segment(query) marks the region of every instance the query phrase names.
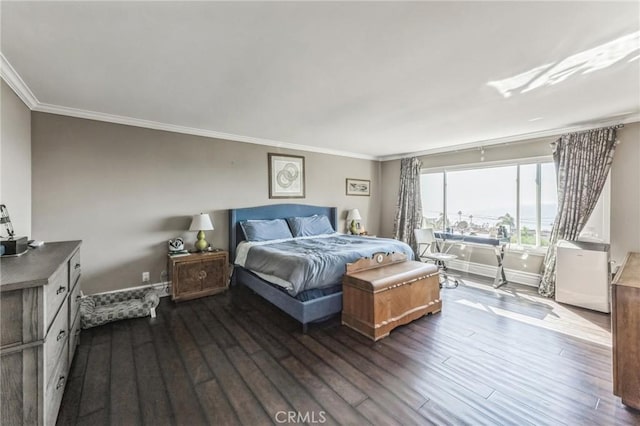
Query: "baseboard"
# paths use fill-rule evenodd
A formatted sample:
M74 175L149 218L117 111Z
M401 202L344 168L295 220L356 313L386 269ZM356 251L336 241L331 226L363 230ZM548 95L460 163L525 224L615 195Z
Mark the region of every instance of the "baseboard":
M497 266L488 265L457 260L447 261L447 267L454 270L492 278L496 277L497 271ZM508 281L538 288L540 282L541 276L538 274L505 268L505 274Z
M150 284L147 284L139 286L123 288L121 289L103 292L97 293L93 294L107 294L127 291L134 290L151 287L155 290L159 297L165 297L171 295L171 281L164 282Z

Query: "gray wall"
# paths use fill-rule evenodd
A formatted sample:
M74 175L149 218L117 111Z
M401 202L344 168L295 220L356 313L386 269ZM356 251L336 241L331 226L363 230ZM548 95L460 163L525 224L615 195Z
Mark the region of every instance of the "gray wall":
M215 247L227 248L228 240L227 209L288 202L339 207L340 231L345 231L346 209L359 208L365 225L372 233L378 233L380 196L379 181L379 162L363 160L192 136L42 113L32 113L33 146L33 236L44 241L83 239L83 292L92 293L140 285L142 271L151 271L151 282L161 282L161 271L166 270L166 240L183 235L191 245L195 239L195 232L186 231L190 225L191 215L202 212L210 213L216 230L207 232L207 239ZM267 152L291 153L304 156L306 160L306 199L270 200L268 196ZM372 180L372 197L345 196L345 181L346 177Z
M0 107L1 111L0 158L0 203L7 206L16 235L29 237L31 233L32 207L31 186L31 111L4 81L0 79L1 83ZM1 227L0 234L6 236L4 226Z
M618 131L618 138L621 142L617 147L611 172L611 258L620 265L628 251L640 252L640 123L631 123Z

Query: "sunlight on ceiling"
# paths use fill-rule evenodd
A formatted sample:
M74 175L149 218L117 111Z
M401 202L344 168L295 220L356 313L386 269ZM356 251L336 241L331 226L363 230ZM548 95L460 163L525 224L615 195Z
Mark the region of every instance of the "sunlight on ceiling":
M510 97L519 89L522 94L542 87L554 85L563 81L576 73L587 74L609 67L630 55L640 51L640 30L591 49L586 50L570 56L554 65L553 63L543 65L506 79L489 82L486 84L493 87L506 98ZM629 63L639 59L640 54L628 60Z

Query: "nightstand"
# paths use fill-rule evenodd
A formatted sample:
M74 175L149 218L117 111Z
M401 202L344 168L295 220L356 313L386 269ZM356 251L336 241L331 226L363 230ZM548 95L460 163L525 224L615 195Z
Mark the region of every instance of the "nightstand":
M172 285L172 300L177 301L182 301L215 294L225 291L228 287L228 252L220 250L212 252L194 253L184 256L173 257L169 256L168 263L168 268Z

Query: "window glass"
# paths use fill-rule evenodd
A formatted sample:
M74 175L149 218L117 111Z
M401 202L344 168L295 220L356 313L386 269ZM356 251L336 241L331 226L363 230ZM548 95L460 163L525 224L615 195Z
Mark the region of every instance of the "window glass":
M505 225L512 236L515 230L517 189L517 165L477 169L447 172L447 215L454 231L472 234L496 234L497 225Z
M536 201L537 187L536 179L537 171L537 164L520 165L520 227L519 231L520 235L520 244L527 245L536 245L537 211L536 207L537 203Z
M421 174L421 187L423 218L422 227L430 227L442 230L444 226L443 222L444 178L444 173L441 172L437 173Z
M555 164L551 163L542 163L541 168L541 246L548 246L553 223L554 222L557 210L557 190Z

